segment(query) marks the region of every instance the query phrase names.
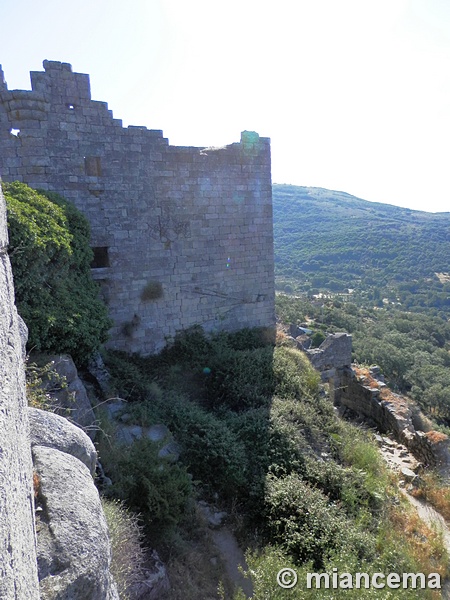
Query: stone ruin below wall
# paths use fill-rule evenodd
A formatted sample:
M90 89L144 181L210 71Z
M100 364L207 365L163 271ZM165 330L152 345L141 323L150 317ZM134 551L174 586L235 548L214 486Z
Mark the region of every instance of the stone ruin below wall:
M318 349L308 349L306 352L312 364L321 374L322 381L330 383L330 393L335 405L361 416L378 428L381 433L392 433L397 441L405 445L415 457L425 465L437 468L445 478L449 479L450 457L450 440L446 435L433 431L418 407L411 401L390 391L385 384L378 367L367 369L352 368L352 336L346 333L336 333L328 336Z
M6 181L19 180L33 187L57 192L74 202L90 221L94 254L93 276L99 283L113 321L109 347L146 354L158 352L177 331L199 324L206 330L235 330L245 327L275 327L272 204L270 141L253 132L243 132L240 142L220 148L171 147L161 131L132 126L124 128L121 121L114 118L106 103L91 100L89 75L72 72L71 64L44 60L44 72L31 72L32 90L8 90L0 66L0 175Z

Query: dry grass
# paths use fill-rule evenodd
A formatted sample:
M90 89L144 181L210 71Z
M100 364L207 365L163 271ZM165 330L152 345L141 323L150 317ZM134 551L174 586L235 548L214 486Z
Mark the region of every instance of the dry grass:
M33 483L34 497L37 498L39 494L40 488L40 479L38 473L35 471L33 471Z
M102 504L104 513L107 522L112 554L110 569L115 581L121 600L128 600L128 591L131 586L144 578L143 574L146 557L146 550L143 544L143 533L138 521L138 517L118 501L102 498Z
M450 488L442 483L438 477L438 476L433 473L428 473L421 475L421 481L420 486L411 492L413 496L424 499L436 509L449 524L450 522Z
M389 509L389 521L390 529L383 538L383 543L390 542L394 547L407 549L408 554L417 566L417 572L430 573L439 573L442 579L449 576L450 572L448 555L442 538L442 534L429 528L420 518L404 498L401 503ZM441 598L440 594L436 594L436 598Z
M433 430L426 433L426 436L432 444L437 444L448 439L447 435L437 431Z

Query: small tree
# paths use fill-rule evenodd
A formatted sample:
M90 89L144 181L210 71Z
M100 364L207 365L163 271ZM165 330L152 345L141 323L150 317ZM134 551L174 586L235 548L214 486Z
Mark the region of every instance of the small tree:
M19 312L29 328L29 346L45 352L70 353L78 363L82 362L106 340L110 323L105 305L99 300L97 284L91 278L90 267L92 252L89 245L90 230L87 220L73 205L57 194L49 192L38 192L22 183L14 182L3 186L8 211L9 252L15 283L16 301Z

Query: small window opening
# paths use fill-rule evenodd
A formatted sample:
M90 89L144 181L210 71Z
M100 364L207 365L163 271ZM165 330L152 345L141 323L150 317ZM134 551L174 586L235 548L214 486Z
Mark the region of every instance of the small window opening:
M75 109L75 105L71 104L68 104L67 107L69 110L73 110Z
M11 135L18 137L20 133L20 129L11 128L10 131Z
M108 251L108 247L94 247L92 248L94 255L93 259L91 263L91 268L95 269L98 268L105 268L110 266Z
M85 171L86 175L100 177L102 174L101 161L101 157L84 157L85 165Z

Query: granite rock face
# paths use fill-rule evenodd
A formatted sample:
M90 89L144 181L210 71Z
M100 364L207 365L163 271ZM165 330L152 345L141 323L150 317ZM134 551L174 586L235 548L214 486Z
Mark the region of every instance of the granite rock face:
M27 407L24 364L27 327L18 316L14 302L14 287L8 254L5 203L0 187L0 600L119 600L115 585L109 572L110 558L110 546L107 527L98 494L92 476L95 468L96 452L91 440L82 430L58 415Z
M78 375L77 369L70 355L37 355L37 362L43 364L52 363L52 370L56 375L43 382L43 388L51 395L53 410L57 413L68 418L74 423L85 430L92 439L94 439L96 430L96 418L85 387Z
M34 507L32 485L32 464L29 434L21 337L18 317L14 302L13 282L7 250L7 236L5 203L0 187L0 600L39 600L35 542Z
M0 600L33 600L39 598L37 579L34 518L33 513L32 470L28 420L25 392L25 380L18 315L14 303L14 290L10 264L6 251L8 243L5 203L0 187Z
M39 573L41 600L119 600L116 588L109 572L110 558L110 547L107 527L99 496L88 468L78 459L57 449L34 445L33 450L35 468L39 478L39 490L37 500L37 558Z
M92 476L95 474L97 455L94 445L88 436L79 428L72 424L66 419L53 413L30 407L28 411L31 433L31 447L41 446L52 448L73 456L82 462L89 470Z

